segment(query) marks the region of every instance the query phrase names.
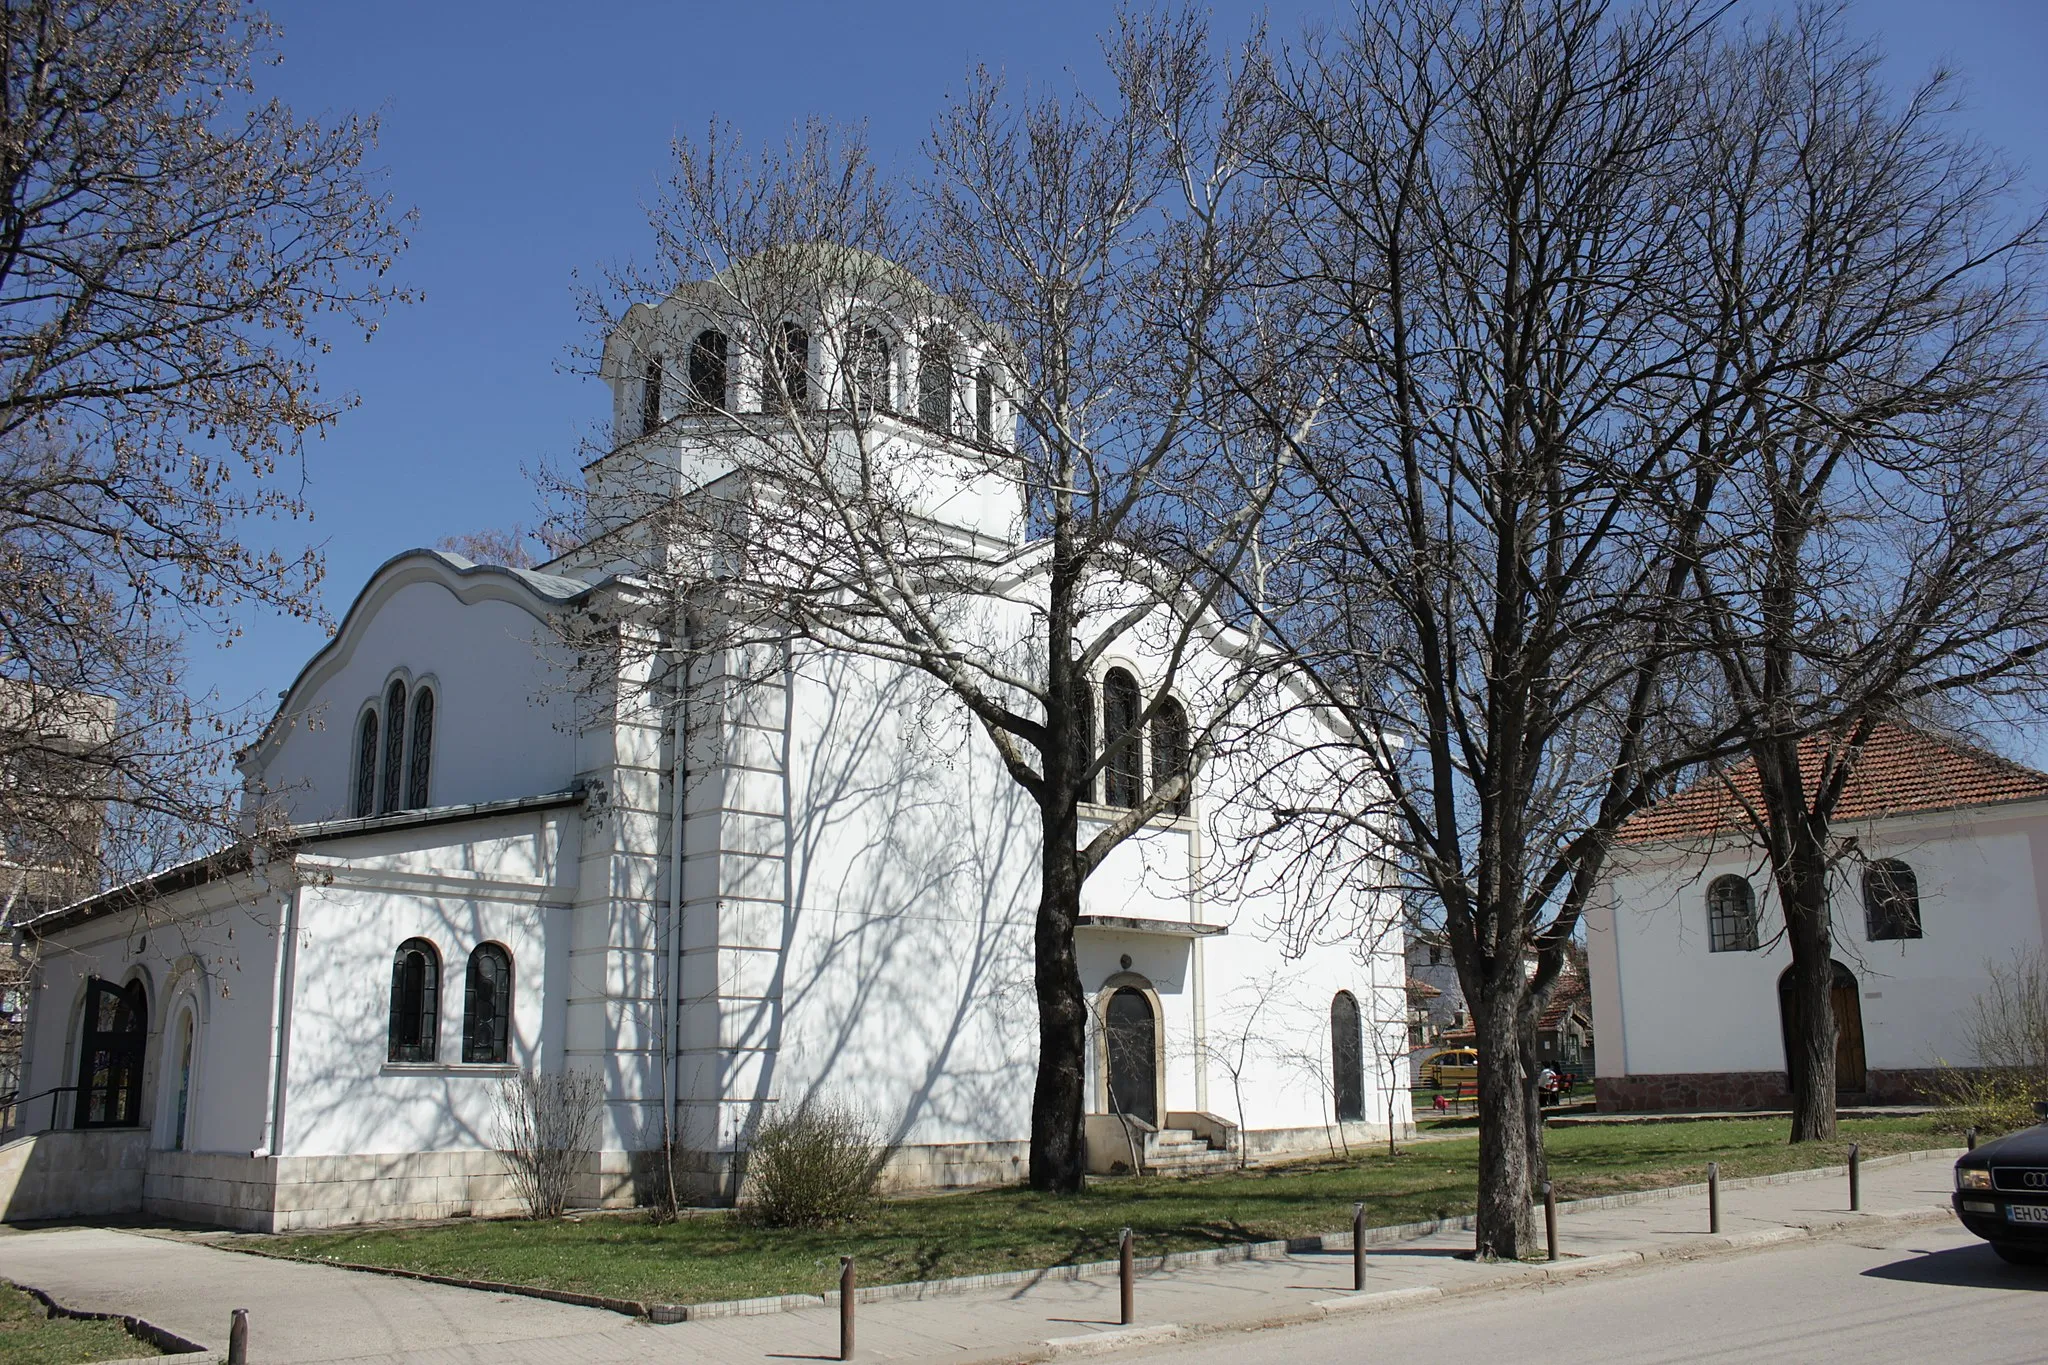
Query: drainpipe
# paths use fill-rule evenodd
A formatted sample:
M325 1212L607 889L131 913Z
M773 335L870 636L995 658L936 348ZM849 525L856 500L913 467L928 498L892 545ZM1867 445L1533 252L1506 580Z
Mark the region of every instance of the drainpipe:
M673 643L676 670L672 704L671 851L668 905L668 940L665 951L666 988L663 992L662 1044L665 1130L671 1150L664 1154L664 1161L672 1165L674 1144L679 1136L677 1117L680 1082L680 1056L679 1035L681 992L680 983L682 888L684 874L687 764L687 708L689 692L687 626L678 630Z
M279 900L280 919L273 983L270 1040L267 1077L269 1087L262 1147L251 1155L277 1157L282 1134L285 1104L285 1066L290 1014L289 994L293 978L291 967L295 951L297 912L302 888L296 887Z

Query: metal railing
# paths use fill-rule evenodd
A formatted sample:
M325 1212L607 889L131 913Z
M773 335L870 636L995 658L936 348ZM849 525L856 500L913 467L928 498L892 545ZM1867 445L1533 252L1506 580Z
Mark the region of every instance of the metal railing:
M51 1088L22 1099L15 1091L0 1092L0 1140L11 1140L15 1138L57 1129L63 1126L59 1121L61 1110L58 1096L75 1095L79 1088L76 1084ZM30 1107L46 1098L50 1099L48 1122L36 1127L27 1127L25 1120L35 1116Z

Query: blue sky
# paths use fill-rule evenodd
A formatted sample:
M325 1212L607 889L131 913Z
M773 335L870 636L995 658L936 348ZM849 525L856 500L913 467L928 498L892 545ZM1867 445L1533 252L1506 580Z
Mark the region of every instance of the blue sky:
M865 124L879 157L910 164L934 115L974 62L1002 68L1014 81L1094 80L1111 5L1048 0L1028 6L980 3L585 3L272 0L284 63L263 73L263 86L304 113L380 110L384 123L380 157L390 194L419 213L398 277L425 297L394 312L371 342L341 337L321 372L323 390L353 393L359 402L308 455L312 524L275 528L284 543L321 542L328 556L325 606L338 619L372 569L395 553L458 533L535 520L531 467L567 455L606 406L598 385L567 371L569 347L583 339L573 303L574 276L641 253L646 237L643 213L676 132L700 133L716 115L755 139L774 139L805 116ZM2048 5L1987 0L1866 0L1849 5L1851 26L1881 39L1902 84L1944 58L1968 77L1970 126L2029 166L2036 184L2048 188L2048 91L2040 61L2048 45ZM275 694L326 638L319 627L255 614L231 649L195 642L193 680L231 704ZM1337 14L1336 0L1258 6L1221 0L1211 10L1219 33L1240 33L1262 12L1282 36Z

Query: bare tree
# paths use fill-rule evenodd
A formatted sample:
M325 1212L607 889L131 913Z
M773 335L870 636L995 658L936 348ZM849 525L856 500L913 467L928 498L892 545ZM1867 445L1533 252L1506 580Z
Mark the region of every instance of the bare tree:
M556 1218L568 1207L577 1179L590 1169L600 1131L605 1093L602 1078L591 1071L540 1072L529 1067L500 1081L497 1098L500 1153L529 1219Z
M2002 700L2039 696L2048 637L2048 443L2043 440L2040 264L2044 222L2037 210L2015 211L2017 176L1951 124L1952 81L1940 73L1899 99L1880 80L1878 52L1845 36L1838 11L1811 9L1733 36L1701 68L1703 116L1697 137L1695 294L1684 305L1715 357L1709 380L1741 398L1709 407L1698 440L1720 486L1694 568L1698 637L1721 682L1711 727L1743 736L1748 777L1729 781L1729 834L1754 840L1768 856L1792 954L1793 1141L1835 1137L1836 1054L1830 886L1855 842L1836 833L1833 816L1877 727L1935 710L1966 717Z
M317 391L313 364L337 330L369 332L396 293L380 281L402 244L401 226L363 168L374 123L306 120L256 95L252 72L274 56L267 20L235 1L25 0L0 12L0 616L0 677L12 685L0 731L0 767L13 789L28 790L54 775L101 807L102 819L79 823L64 798L10 805L6 841L98 876L104 848L116 877L222 837L234 828L219 769L257 717L186 687L181 638L194 633L231 641L248 606L315 616L318 553L283 553L247 539L252 524L305 511L293 472L305 435L330 425L343 405ZM84 706L96 719L82 732L71 713Z
M736 658L749 646L832 652L923 677L964 710L1036 809L1041 847L1033 944L1039 1062L1032 1109L1030 1180L1040 1190L1079 1190L1087 1009L1073 949L1082 885L1117 845L1183 807L1252 677L1237 667L1255 641L1220 628L1225 584L1252 582L1258 511L1284 444L1268 425L1245 422L1237 391L1214 384L1217 357L1263 354L1242 287L1266 262L1261 201L1245 193L1241 73L1213 58L1202 26L1186 20L1125 22L1107 49L1117 95L1110 107L1048 96L1013 105L999 78L978 73L932 134L930 174L907 203L876 174L858 141L814 127L753 165L726 133L676 146L676 170L652 216L659 263L620 274L592 317L612 347L600 362L641 396L583 479L563 483L583 557L630 571L666 635L655 647ZM1151 694L1106 696L1100 737L1091 682L1113 650L1149 660Z

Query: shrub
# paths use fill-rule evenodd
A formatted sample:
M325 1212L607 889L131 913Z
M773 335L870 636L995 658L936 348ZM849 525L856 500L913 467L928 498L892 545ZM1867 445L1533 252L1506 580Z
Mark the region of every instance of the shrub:
M1959 1070L1945 1067L1936 1075L1935 1099L1944 1106L1941 1126L1957 1133L1973 1127L1986 1137L2023 1129L2040 1121L2034 1107L2037 1102L2048 1101L2048 1079L2037 1073L2019 1069Z
M602 1082L596 1074L585 1071L547 1073L526 1069L501 1081L497 1098L500 1150L529 1218L556 1218L566 1209L577 1175L588 1165L598 1138L604 1095Z
M2008 962L1987 964L1988 987L1975 997L1964 1017L1964 1033L1980 1067L1972 1072L1943 1067L1935 1083L1938 1098L1946 1106L1945 1124L1959 1131L1974 1126L1987 1135L2012 1131L2037 1123L2034 1104L2048 1100L2048 955L2038 948L2013 952Z
M758 1131L748 1156L746 1213L753 1221L773 1227L812 1227L833 1225L856 1218L872 1204L876 1184L887 1153L873 1121L853 1107L814 1101L764 1122Z

